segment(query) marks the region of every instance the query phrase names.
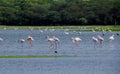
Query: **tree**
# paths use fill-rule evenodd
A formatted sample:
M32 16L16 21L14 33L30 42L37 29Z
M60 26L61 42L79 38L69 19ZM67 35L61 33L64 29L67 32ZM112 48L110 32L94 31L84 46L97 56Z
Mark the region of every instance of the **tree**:
M79 19L79 22L83 25L87 24L88 22L86 18L83 17Z

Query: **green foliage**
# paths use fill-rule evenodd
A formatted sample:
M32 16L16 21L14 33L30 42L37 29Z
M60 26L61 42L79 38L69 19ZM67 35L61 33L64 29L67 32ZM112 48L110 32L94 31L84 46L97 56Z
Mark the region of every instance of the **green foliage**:
M79 20L82 25L87 24L87 22L88 22L86 18L83 17L79 19Z
M102 25L110 25L114 24L116 25L120 25L120 0L0 0L0 25L15 25L19 26L26 25L37 25L35 26L43 25L41 26L50 25L97 25L95 24Z

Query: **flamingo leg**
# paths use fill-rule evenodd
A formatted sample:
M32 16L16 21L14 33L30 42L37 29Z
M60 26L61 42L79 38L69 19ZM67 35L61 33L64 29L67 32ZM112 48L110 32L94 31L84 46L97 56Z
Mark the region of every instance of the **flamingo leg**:
M98 48L98 46L97 42L94 42L94 48Z
M54 53L57 53L58 45L57 41L56 43L55 41L55 49Z
M23 47L23 43L21 43L22 49Z
M75 42L74 45L75 48L79 48L78 47L79 42Z
M33 45L32 46L32 41L30 41L30 47L29 45L30 49Z
M49 48L52 49L54 48L54 46L53 42L50 42L50 44Z

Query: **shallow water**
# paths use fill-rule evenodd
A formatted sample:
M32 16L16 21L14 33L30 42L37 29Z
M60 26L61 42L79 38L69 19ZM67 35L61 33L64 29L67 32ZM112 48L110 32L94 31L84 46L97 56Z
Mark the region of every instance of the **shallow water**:
M54 53L54 49L50 49L49 47L49 43L46 39L46 36L51 36L49 37L55 36L59 38L60 40L60 45L57 50L59 51L58 55L74 55L79 56L89 54L94 55L94 53L97 53L97 55L107 53L113 52L112 53L120 52L116 50L119 50L120 46L120 36L118 36L115 34L120 32L108 32L104 34L106 35L102 37L105 39L102 45L98 47L94 47L94 45L91 39L92 39L93 36L102 35L102 32L81 32L81 34L77 33L79 32L71 31L70 30L69 35L66 35L64 32L64 30L54 30L56 31L50 30L43 30L43 32L40 32L41 30L10 30L0 30L0 37L1 37L5 40L2 42L0 42L0 55L53 55ZM73 43L71 39L71 37L77 37L77 36L81 38L82 40L77 48L75 48ZM33 43L33 47L30 48L29 46L29 42L26 40L27 38L27 36L32 36L34 39ZM108 41L109 36L113 35L114 33L115 35L115 39L110 46L109 41L109 39ZM23 48L22 48L20 43L18 43L18 40L24 38L26 41L23 46Z
M119 74L120 72L119 64L120 60L119 58L113 58L115 59L108 58L104 59L106 58L87 58L83 57L85 58L48 58L40 59L42 58L36 59L0 59L0 73L3 74Z
M120 60L120 36L117 36L116 33L120 34L120 32L106 32L104 36L102 37L105 39L103 43L103 44L98 47L94 47L94 45L91 39L92 39L93 36L101 35L101 37L103 33L101 32L83 32L79 33L72 30L73 31L69 31L69 35L64 34L64 30L43 30L43 32L40 31L42 30L29 30L25 29L27 30L0 30L0 37L4 39L4 41L2 42L0 42L0 55L39 55L48 55L73 56L77 56L79 57L71 58L39 58L33 59L35 58L27 59L10 59L8 58L0 59L0 74L119 74L120 72L119 64ZM54 49L50 49L49 46L49 41L48 43L45 37L47 36L51 36L49 37L55 36L59 38L60 40L60 47L57 49L58 53L56 54L54 53ZM71 37L76 37L76 36L80 37L82 40L77 48L75 48L73 43L71 39ZM32 36L34 39L33 43L33 47L29 48L29 42L25 39L27 39L27 36ZM20 43L18 43L18 39L20 39L22 38L26 40L24 44L23 48L22 48ZM114 34L115 36L115 40L111 43L113 44L109 44L109 36L113 35Z

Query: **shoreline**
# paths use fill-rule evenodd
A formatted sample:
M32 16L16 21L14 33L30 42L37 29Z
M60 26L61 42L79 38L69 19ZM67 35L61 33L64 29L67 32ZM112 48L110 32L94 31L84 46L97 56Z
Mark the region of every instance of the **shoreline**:
M29 29L36 30L39 29L37 30L48 29L78 29L76 30L87 29L89 31L94 31L92 30L97 31L103 31L101 32L108 31L120 31L120 26L0 26L1 31L3 28L3 30L7 30L11 29L9 30L14 29L15 30L19 29L23 30L21 29Z

